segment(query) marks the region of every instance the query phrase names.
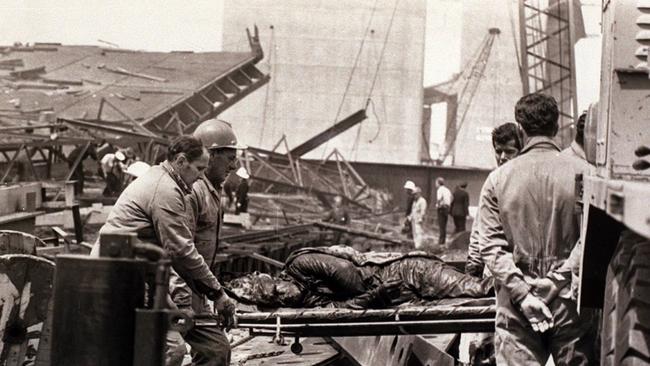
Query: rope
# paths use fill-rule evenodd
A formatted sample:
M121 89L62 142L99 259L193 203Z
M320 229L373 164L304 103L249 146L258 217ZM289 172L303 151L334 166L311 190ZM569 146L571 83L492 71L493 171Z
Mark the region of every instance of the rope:
M376 107L373 100L371 99L369 99L370 101L369 105L372 105L373 116L374 115L377 122L377 130L375 134L368 142L371 143L375 141L378 137L381 130L381 126L379 117L376 112ZM384 107L384 111L385 113L385 109Z
M363 50L367 35L369 30L377 8L377 4L378 0L375 0L375 2L372 9L371 14L364 32L364 34L360 44L359 49L355 58L352 69L349 75L343 95L341 101L339 105L332 125L335 125L340 115L352 81L352 79L356 70L360 56ZM327 140L322 151L321 160L323 160L325 156L329 142L329 140Z
M377 64L374 77L367 98L366 109L370 99L372 95L373 90L379 74L379 70L382 63L388 38L393 24L399 0L395 0L395 2L388 28L386 32L385 37L380 55L380 58Z
M371 97L379 75L379 70L382 64L389 35L391 31L399 0L395 0L395 1L390 21L385 35L380 54L376 67L372 82L366 99L366 103L364 109L367 110L372 101ZM361 129L361 125L359 125L353 146L351 150L351 155L358 154L358 148L360 139ZM378 125L378 129L377 132L373 138L368 141L371 142L375 140L378 136L381 129L379 119L376 113L375 108L373 102L373 112Z
M522 63L520 58L519 49L516 36L515 29L514 17L512 9L512 1L510 1L508 7L510 24L513 42L518 67L520 75L522 75ZM523 21L525 20L520 20Z
M272 62L273 56L275 52L273 45L274 45L274 27L270 25L271 33L269 41L269 51L268 64L270 68L271 80L266 88L264 102L263 106L262 125L260 131L260 136L258 145L262 147L262 143L264 135L264 130L266 123L267 113L267 109L269 96L269 92L272 86L274 86L275 75L273 75L275 68Z

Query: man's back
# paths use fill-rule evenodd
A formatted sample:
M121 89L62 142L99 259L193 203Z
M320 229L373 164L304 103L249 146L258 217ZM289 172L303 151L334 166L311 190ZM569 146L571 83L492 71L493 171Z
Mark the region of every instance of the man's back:
M492 173L487 180L491 180L498 206L498 211L506 238L512 249L514 261L524 273L542 277L567 259L579 236L577 215L575 213L575 175L583 172L584 165L573 159L559 154L559 149L547 138L533 138L518 158L511 161Z
M437 205L438 207L443 206L447 206L448 208L451 204L452 198L452 193L446 186L442 185L437 189Z
M154 229L153 217L158 205L154 205L154 200L169 204L183 196L181 190L160 165L155 165L141 177L132 182L119 197L109 215L105 224L101 229L99 233L110 232L135 233L140 240L162 246L161 240L165 239L157 236ZM187 213L183 210L182 212L175 212L181 217ZM179 201L184 208L184 201ZM170 194L176 197L169 197Z
M469 197L468 193L464 190L460 188L456 188L453 194L453 199L450 212L452 216L466 216L470 213L468 211L469 201Z

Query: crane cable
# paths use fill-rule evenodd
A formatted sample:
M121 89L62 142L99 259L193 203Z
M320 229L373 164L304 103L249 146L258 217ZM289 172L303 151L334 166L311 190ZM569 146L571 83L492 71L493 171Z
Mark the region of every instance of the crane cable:
M515 31L515 27L514 18L512 7L512 1L510 1L508 6L509 16L511 31L516 58L519 71L520 75L522 75L522 67L521 57L519 53L520 51L517 41L517 36Z
M379 59L377 63L372 83L368 92L364 109L367 110L372 102L373 108L373 113L377 122L378 127L377 131L373 137L367 142L371 143L378 137L381 130L381 126L372 97L373 92L379 76L379 72L385 53L386 47L388 42L388 38L390 34L394 21L395 16L398 5L400 0L395 0L392 13L386 33L383 41L382 48L380 52ZM361 125L358 126L354 149L358 149L358 142L360 138Z
M274 73L275 69L273 62L273 57L275 53L274 44L274 37L275 39L274 30L274 26L270 25L271 33L269 41L269 54L267 62L270 68L271 80L267 86L264 99L262 117L262 125L260 130L260 134L258 146L262 146L263 139L264 135L264 129L266 124L267 114L267 110L269 97L269 93L272 86L275 87L275 82L274 84L275 77ZM275 88L273 91L275 92Z
M377 64L374 77L370 89L368 93L366 104L366 109L369 103L371 97L379 74L379 70L383 60L387 43L391 30L394 20L398 4L400 0L395 0L395 2L388 28L386 32L382 47L381 53L380 54L380 58Z
M458 97L458 105L460 108L461 100L465 98L465 94L467 87L471 81L472 76L477 78L477 84L474 91L470 94L468 104L464 111L462 111L460 120L458 117L458 110L457 112L456 123L457 123L455 132L452 139L446 149L442 157L441 161L444 161L454 148L457 139L462 126L463 126L467 113L471 105L471 100L472 100L480 82L484 75L485 69L478 75L474 75L475 69L480 62L485 62L484 69L487 65L494 41L497 35L492 34L488 34L481 46L481 52L479 52L479 58L484 57L484 60L475 60L470 73L468 81L464 86Z
M377 7L378 0L375 0L375 2L372 9L371 14L365 29L364 34L362 39L350 73L348 79L344 92L333 122L332 125L335 125L337 122L339 117L348 93L354 75L357 68L358 62L362 53L367 36L369 30L376 11ZM321 160L324 160L327 149L329 142L329 138L325 143L324 147L322 151Z

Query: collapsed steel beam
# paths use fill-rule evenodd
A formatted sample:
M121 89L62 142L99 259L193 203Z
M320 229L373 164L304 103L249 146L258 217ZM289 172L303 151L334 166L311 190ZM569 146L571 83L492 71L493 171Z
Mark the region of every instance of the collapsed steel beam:
M334 230L342 232L353 235L361 236L372 239L388 242L393 244L400 245L408 244L408 241L401 240L397 239L387 236L368 231L352 228L348 226L339 225L326 222L319 221L312 223L316 226L326 229Z
M313 226L312 222L307 224L301 224L288 226L276 229L265 230L232 235L221 236L220 240L230 243L249 242L252 240L267 239L272 239L291 234L295 234L309 231Z
M294 159L302 156L315 149L319 146L336 136L361 122L367 118L365 108L354 113L322 132L303 143L290 151L289 153Z
M333 197L338 195L342 197L344 201L345 201L361 208L367 211L372 211L371 208L361 203L344 196L342 196L338 193L328 192L320 190L310 187L305 187L297 185L260 177L254 177L254 179L263 182L286 187L293 188L300 190L307 193L312 193L316 195Z

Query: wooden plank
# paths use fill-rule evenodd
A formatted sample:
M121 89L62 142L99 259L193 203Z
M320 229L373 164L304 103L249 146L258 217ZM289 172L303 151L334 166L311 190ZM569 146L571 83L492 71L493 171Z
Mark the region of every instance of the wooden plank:
M58 79L42 78L43 83L51 84L70 85L79 86L83 85L83 81L81 80L70 80Z
M28 69L19 70L19 71L10 72L10 76L17 78L31 78L36 77L40 74L46 73L45 66L39 66L41 67L36 67Z
M408 241L375 233L373 232L357 229L346 226L334 224L326 222L322 222L314 222L314 225L319 227L338 231L343 232L354 235L366 237L372 239L378 240L400 245L408 244Z
M129 76L135 77L161 82L166 82L169 80L167 79L151 75L130 71L121 67L114 67L105 66L103 67L99 67L111 72Z

